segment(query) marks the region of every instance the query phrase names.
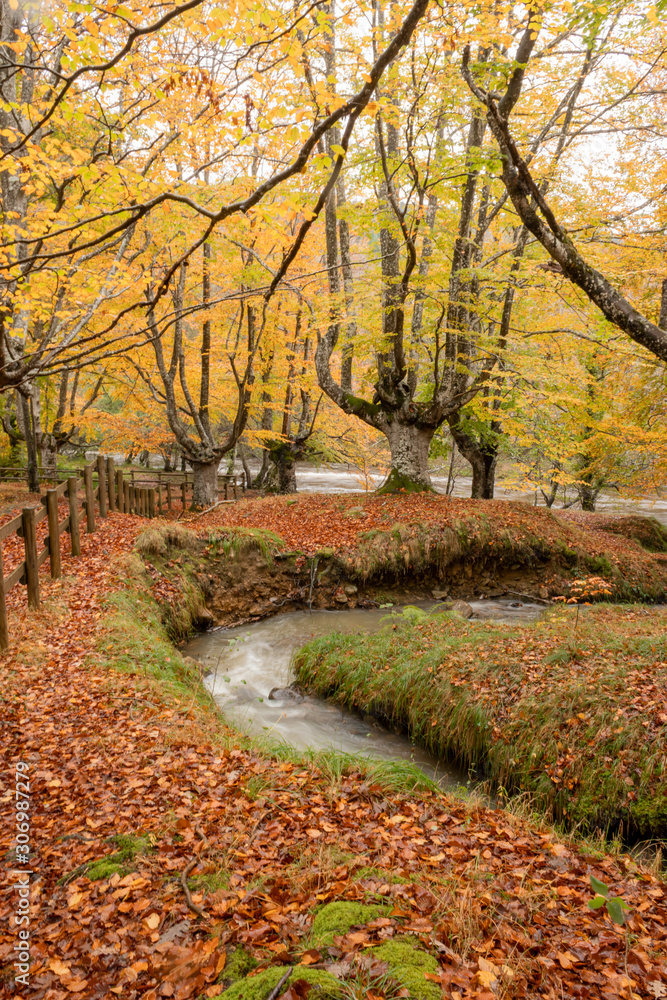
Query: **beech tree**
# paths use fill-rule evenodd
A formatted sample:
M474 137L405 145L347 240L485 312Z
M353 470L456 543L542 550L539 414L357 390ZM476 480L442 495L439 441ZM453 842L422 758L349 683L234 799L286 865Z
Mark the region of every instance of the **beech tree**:
M661 281L661 300L655 309L657 324L641 313L606 276L588 263L563 225L533 175L512 134L511 116L521 98L524 81L542 28L542 14L538 7L530 7L523 34L516 50L513 70L504 93L500 95L484 87L471 64L471 49L465 48L462 65L462 73L471 91L486 111L486 120L501 153L501 177L516 212L527 229L549 254L556 272L564 275L583 292L601 311L607 320L661 360L667 362L667 282ZM643 84L651 93L649 77L656 76L656 87L652 94L664 110L664 88L659 84L665 65L665 46L657 38L655 59L648 58L649 70L636 72L634 81L618 104L630 101ZM650 31L656 27L646 11L639 29L644 47ZM621 12L615 9L608 17L618 21ZM606 7L601 15L593 12L596 16L607 16Z
M353 130L386 67L397 57L428 8L428 0L415 0L369 69L358 66L347 96L309 123L297 112L305 51L317 32L317 21L306 20L322 4L274 5L270 10L242 4L226 13L195 0L170 8L154 22L141 6L129 17L104 10L94 17L76 4L53 8L50 18L40 19L33 9L4 0L0 73L4 104L2 131L4 224L0 265L0 387L16 386L27 397L35 374L89 364L149 340L155 333L155 314L194 254L206 245L214 231L234 216L255 213L271 193L305 172L313 152L330 129L343 122L340 151L323 186L336 184ZM229 440L212 443L200 416L193 417L195 436L179 442L187 451L197 439L196 472L208 482L198 492L210 497L211 465L234 444L244 425L245 388ZM144 290L155 274L155 238L164 240L158 254L164 264L172 239L168 219L179 213L189 236L145 297ZM294 245L267 296L272 295L327 198L315 192L314 204L307 207ZM289 136L266 162L271 167L258 175L252 170L259 134ZM167 406L173 433L182 438L182 428L173 406ZM239 376L246 388L252 376L250 368ZM210 169L212 185L199 183ZM203 7L198 20L189 16L196 7Z

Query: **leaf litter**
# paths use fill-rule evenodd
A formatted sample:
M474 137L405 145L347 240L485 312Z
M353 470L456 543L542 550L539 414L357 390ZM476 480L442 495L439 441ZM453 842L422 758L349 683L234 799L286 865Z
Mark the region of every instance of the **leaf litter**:
M227 957L241 945L258 961L254 974L277 965L305 969L319 966L345 976L365 966L372 947L407 935L437 959L439 972L424 975L452 999L509 997L657 998L667 991L667 896L663 880L628 857L592 853L531 821L433 791L401 793L369 780L361 769L334 776L314 760L270 756L227 729L195 691L176 694L144 674L140 657L134 671L120 672L105 662L105 598L124 584L118 568L144 523L138 518L113 513L85 543L83 559L64 558L64 580L43 582L44 607L37 613L14 607L14 630L23 637L3 657L3 850L12 847L12 767L19 758L29 763L32 795L31 995L40 1000L63 1000L67 997L212 997L223 991ZM319 957L308 941L315 908L337 900L387 904L386 915L336 936ZM150 847L107 877L90 880L86 867L116 852L115 839L123 835L144 838ZM628 906L625 926L615 925L604 909L589 910L592 875ZM11 989L13 932L5 919L0 944L3 982ZM189 907L180 877L194 859L188 882L192 902L205 914L202 918ZM245 794L251 778L263 792ZM1 906L6 917L12 901L6 893Z

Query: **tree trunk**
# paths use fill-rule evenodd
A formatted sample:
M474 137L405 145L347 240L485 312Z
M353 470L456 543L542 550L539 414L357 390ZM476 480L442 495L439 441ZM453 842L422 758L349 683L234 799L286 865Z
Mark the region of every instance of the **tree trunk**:
M600 491L598 487L584 481L578 487L578 491L580 498L582 511L594 512L596 508L596 502Z
M42 433L40 444L42 470L45 475L55 476L57 473L57 464L58 450L56 438L53 434L47 433Z
M495 474L498 457L498 441L491 440L484 442L478 441L471 435L462 430L459 420L461 415L457 412L448 420L453 438L459 451L470 464L472 471L472 482L471 499L493 499L495 486Z
M296 474L295 472L296 458L289 444L282 443L276 447L271 449L269 453L269 457L275 468L276 472L275 491L280 494L292 494L297 492Z
M480 449L471 463L473 473L471 499L494 499L495 475L498 456L496 452L491 454Z
M32 419L30 400L21 394L20 401L22 412L27 453L27 478L28 488L30 492L36 493L40 492L36 445L33 420Z
M194 482L193 495L193 508L207 508L218 502L218 474L219 458L211 463L192 462Z
M428 455L435 428L424 428L411 424L405 424L394 418L386 432L391 452L391 469L387 479L378 490L377 494L393 493L403 490L409 492L421 492L433 490L428 467Z

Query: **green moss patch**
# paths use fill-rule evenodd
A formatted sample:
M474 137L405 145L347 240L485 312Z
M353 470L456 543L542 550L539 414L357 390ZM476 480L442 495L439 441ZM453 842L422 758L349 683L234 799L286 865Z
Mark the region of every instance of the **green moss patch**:
M334 936L345 935L352 927L365 925L383 913L386 908L379 905L371 905L354 902L338 901L323 906L317 913L313 922L310 938L310 947L321 948L332 945Z
M86 867L84 874L92 881L106 879L117 873L123 875L132 870L134 861L137 856L147 853L152 849L148 838L129 835L118 835L110 838L110 842L115 843L119 849L114 853L93 862Z
M663 837L667 831L667 715L664 710L664 692L667 681L667 608L595 606L578 609L563 607L550 611L544 620L522 626L462 620L450 614L401 619L374 635L332 635L312 641L297 654L296 666L298 682L349 707L406 728L414 739L440 758L453 760L511 793L527 792L538 807L565 823L612 830L620 827L645 837Z
M223 982L228 986L233 985L244 978L258 966L258 961L248 952L242 947L238 947L230 953L227 956L224 968L219 978L219 982Z
M213 1000L265 1000L280 981L286 971L284 967L276 966L265 970L257 975L242 979L217 996ZM342 996L342 987L340 981L330 974L322 970L315 970L305 966L297 966L283 986L285 990L293 983L299 980L304 980L310 984L312 988L309 996L314 998L336 998Z
M425 973L438 973L441 969L436 959L421 948L418 939L406 939L391 941L371 950L373 957L388 964L390 976L409 989L412 1000L441 1000L441 991L437 984L425 979Z

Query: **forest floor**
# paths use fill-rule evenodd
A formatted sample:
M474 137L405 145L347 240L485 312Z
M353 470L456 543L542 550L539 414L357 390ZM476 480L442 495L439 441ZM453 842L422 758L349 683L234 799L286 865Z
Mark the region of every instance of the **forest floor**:
M270 996L310 996L450 998L588 997L657 999L667 996L667 888L659 871L641 867L631 855L567 837L529 816L447 796L403 769L380 773L332 756L270 752L225 727L194 671L171 645L152 591L155 582L131 552L147 521L112 513L84 543L82 559L63 556L63 580L42 582L43 606L39 612L22 610L20 587L8 596L12 648L2 656L3 849L12 866L16 762L27 764L31 805L30 996L50 1000L72 997L214 997L265 1000ZM188 525L204 534L232 525L273 530L288 546L311 554L328 547L344 554L363 532L406 520L405 500L343 504L343 498L310 497L230 504ZM663 566L633 540L605 531L603 540L591 532L590 548L604 545L604 558L645 575L651 562L656 588L662 579ZM628 906L625 925L612 922L607 905L591 911L592 877ZM13 991L16 937L4 930L0 945L3 985ZM1 902L5 914L20 905L13 866ZM411 516L438 526L444 508L420 503ZM528 509L516 513L519 533Z

